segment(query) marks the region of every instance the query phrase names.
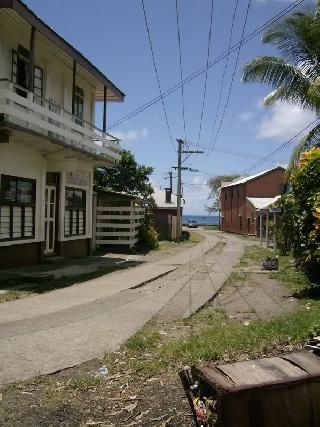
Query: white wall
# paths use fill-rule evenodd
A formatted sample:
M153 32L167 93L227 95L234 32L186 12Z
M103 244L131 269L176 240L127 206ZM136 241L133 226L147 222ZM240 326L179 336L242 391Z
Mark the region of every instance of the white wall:
M44 215L44 193L46 174L45 175L46 165L46 160L41 154L35 150L20 143L11 137L9 144L0 144L0 173L3 174L22 177L36 180L36 198L35 221L35 239L22 240L20 241L16 240L9 242L0 242L0 246L8 246L13 244L37 242L44 240L44 227L42 227Z
M35 41L35 65L42 67L44 70L44 98L53 100L60 106L71 113L72 111L72 90L73 60L58 50L49 41L40 34L36 32ZM11 53L13 49L17 50L19 43L29 50L31 27L27 24L19 21L13 12L8 13L7 9L0 9L0 78L11 79ZM87 79L79 66L76 80L76 84L84 90L84 120L90 122L94 121L94 99L95 87L93 83Z

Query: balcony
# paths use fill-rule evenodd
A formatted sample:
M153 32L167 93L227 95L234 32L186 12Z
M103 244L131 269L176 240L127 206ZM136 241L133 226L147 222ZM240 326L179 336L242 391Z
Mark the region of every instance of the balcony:
M62 108L43 98L38 97L33 93L17 85L6 79L0 79L0 114L6 124L38 133L57 143L65 146L74 150L79 151L111 163L114 163L120 159L121 153L120 140L105 132L97 128L91 123L81 120Z

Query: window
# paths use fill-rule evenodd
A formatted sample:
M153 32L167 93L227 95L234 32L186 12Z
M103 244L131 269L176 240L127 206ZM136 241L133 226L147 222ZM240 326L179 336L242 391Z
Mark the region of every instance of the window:
M75 117L76 115L75 122L78 124L82 126L83 124L83 120L84 100L84 90L77 86L75 87L73 113Z
M43 69L37 66L34 66L33 88L33 92L35 95L36 101L41 102L41 98L43 98Z
M0 241L8 240L31 239L35 237L35 213L36 191L36 180L5 175L1 175L1 190L0 213Z
M22 88L28 89L29 85L29 65L30 55L29 51L22 46L18 44L18 51L12 50L12 79L13 83L14 83L21 87L16 89L16 91L20 96L27 97L27 91L23 90Z
M65 192L65 237L77 236L85 234L85 224L86 202L86 191L81 189L66 187Z
M239 225L240 231L242 228L242 217L243 216L239 215Z

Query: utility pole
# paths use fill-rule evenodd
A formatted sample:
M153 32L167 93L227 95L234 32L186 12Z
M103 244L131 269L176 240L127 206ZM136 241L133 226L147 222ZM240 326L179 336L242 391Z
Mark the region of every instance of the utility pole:
M181 175L182 169L181 171L182 163L182 146L184 143L182 139L177 139L178 145L178 167L177 188L177 211L176 232L176 239L177 243L180 243L181 237L181 197L182 199L181 190Z
M172 167L178 170L177 182L177 211L176 234L176 239L177 243L180 243L181 237L181 231L182 227L181 220L181 210L182 188L182 170L197 171L187 167L182 167L182 154L189 154L185 160L192 154L201 154L205 152L199 150L191 151L186 151L181 149L184 143L183 139L177 139L178 147L178 163L177 167Z

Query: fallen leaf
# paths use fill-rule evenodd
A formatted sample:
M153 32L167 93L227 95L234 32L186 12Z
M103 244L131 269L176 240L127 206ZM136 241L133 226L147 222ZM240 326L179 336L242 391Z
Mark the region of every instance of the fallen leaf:
M90 426L101 425L103 424L103 422L95 421L97 422L90 420L89 419L86 423L86 426Z
M124 407L124 409L128 411L129 413L133 412L133 410L137 407L138 403L136 402L131 404L130 404Z

